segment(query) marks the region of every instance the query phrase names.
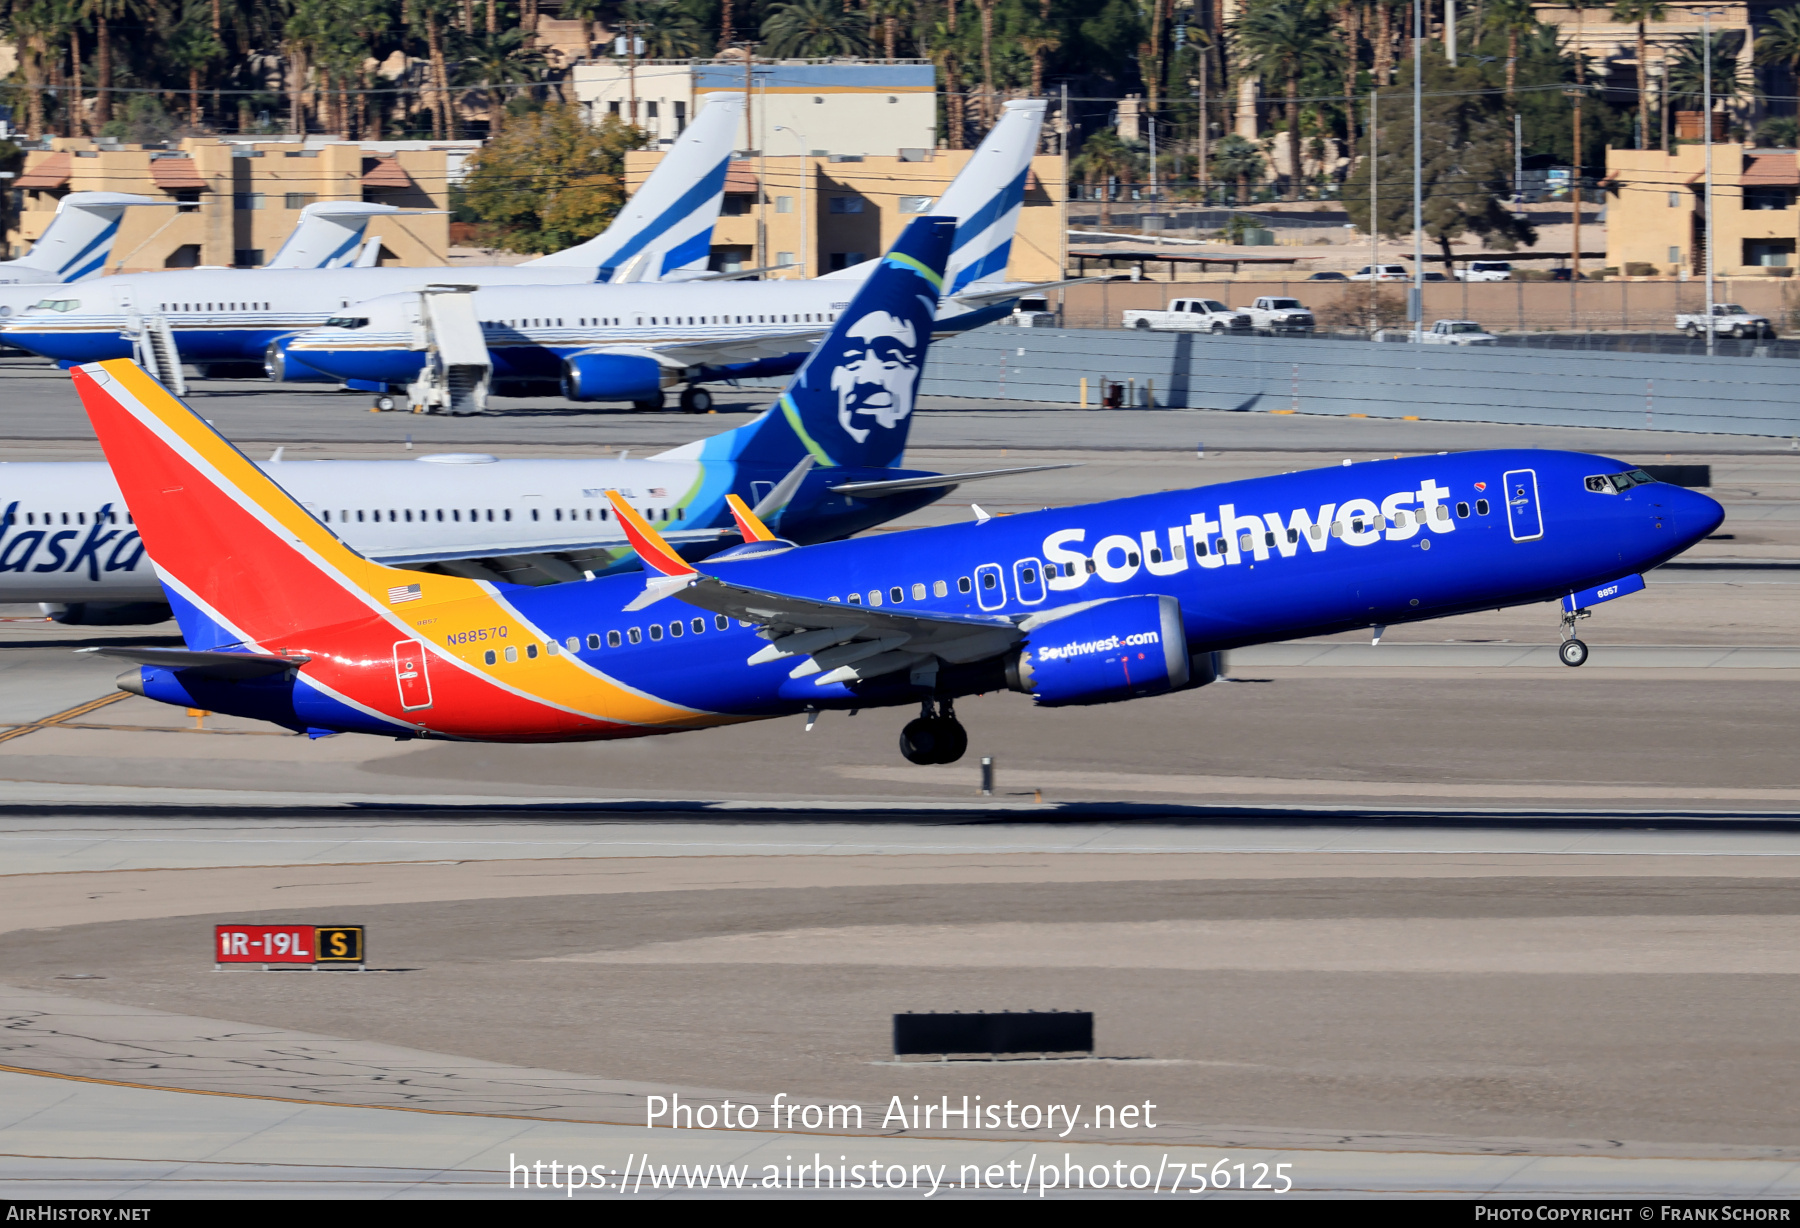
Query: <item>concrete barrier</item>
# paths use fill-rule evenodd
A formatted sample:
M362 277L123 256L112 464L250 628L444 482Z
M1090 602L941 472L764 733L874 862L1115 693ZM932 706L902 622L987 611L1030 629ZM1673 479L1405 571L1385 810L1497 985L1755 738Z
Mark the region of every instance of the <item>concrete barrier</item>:
M1796 364L1783 359L1704 359L1652 354L1570 352L1502 347L1456 347L1346 340L1270 338L1080 329L1023 329L998 325L935 343L921 390L924 394L1079 405L1085 378L1089 407L1100 406L1104 384L1123 384L1133 406L1321 414L1540 425L1593 426L1775 436L1800 435L1800 396L1795 395Z

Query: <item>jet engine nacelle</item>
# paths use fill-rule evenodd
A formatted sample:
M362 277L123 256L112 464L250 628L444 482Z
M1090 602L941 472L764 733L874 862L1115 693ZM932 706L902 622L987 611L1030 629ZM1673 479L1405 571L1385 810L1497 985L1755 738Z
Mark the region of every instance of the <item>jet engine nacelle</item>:
M653 359L641 355L602 353L578 353L567 358L563 365L562 388L564 397L573 401L642 401L659 399L665 386L676 382L674 375Z
M1178 600L1169 596L1147 595L1103 600L1070 608L1070 612L1032 627L1024 645L1009 658L1006 670L1008 687L1032 695L1037 704L1048 707L1111 702L1181 690L1195 683L1193 663L1190 659ZM1201 664L1202 675L1212 673L1210 655Z
M306 363L302 358L289 352L288 346L295 338L294 334L271 342L265 351L263 367L267 377L274 382L315 382L338 383L339 379Z

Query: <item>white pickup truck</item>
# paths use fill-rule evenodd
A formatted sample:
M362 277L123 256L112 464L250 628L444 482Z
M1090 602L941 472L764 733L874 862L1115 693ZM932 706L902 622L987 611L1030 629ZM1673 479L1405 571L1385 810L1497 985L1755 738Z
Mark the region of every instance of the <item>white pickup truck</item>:
M1289 297L1264 296L1257 298L1251 306L1238 308L1240 313L1249 316L1254 330L1266 334L1311 332L1315 327L1315 318L1311 310L1297 299Z
M1249 332L1253 326L1249 315L1233 310L1218 300L1195 298L1171 299L1165 310L1128 310L1123 313L1124 327L1144 330L1177 331L1199 331L1219 334L1229 332Z
M1775 329L1768 318L1747 312L1740 304L1719 303L1712 306L1711 329L1715 334L1741 338L1751 338L1775 337ZM1702 313L1684 313L1676 315L1676 327L1691 337L1702 336L1708 329L1708 316Z
M1400 340L1417 343L1463 346L1495 345L1499 342L1496 337L1485 332L1478 322L1467 320L1437 320L1429 330L1422 332L1414 330L1384 330L1376 334L1376 340Z

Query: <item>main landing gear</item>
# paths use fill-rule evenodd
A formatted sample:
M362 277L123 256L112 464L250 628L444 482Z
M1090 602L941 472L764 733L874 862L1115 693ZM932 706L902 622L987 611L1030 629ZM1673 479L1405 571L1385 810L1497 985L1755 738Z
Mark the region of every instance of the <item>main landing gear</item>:
M708 413L713 407L713 397L710 391L704 387L690 384L680 393L679 404L682 411L688 413Z
M1586 609L1571 611L1564 610L1561 615L1562 642L1559 648L1559 659L1567 666L1578 667L1585 663L1589 655L1589 648L1583 641L1575 636L1574 628L1577 621L1591 616L1591 611Z
M900 752L909 762L922 765L952 763L960 759L967 749L968 739L966 731L955 717L951 700L946 699L934 707L934 700L927 698L922 703L921 715L903 728L899 740Z

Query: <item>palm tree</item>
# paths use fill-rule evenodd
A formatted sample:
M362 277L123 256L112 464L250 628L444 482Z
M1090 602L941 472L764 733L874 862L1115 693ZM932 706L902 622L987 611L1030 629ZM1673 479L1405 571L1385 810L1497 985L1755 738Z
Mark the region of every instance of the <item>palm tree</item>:
M406 19L414 25L424 25L429 65L428 79L431 83L431 104L433 139L457 139L459 126L450 94L449 72L444 39L444 19L453 0L406 0ZM525 28L525 39L531 39L532 32Z
M518 26L471 43L463 61L463 82L479 87L487 98L491 136L504 126L509 94L503 87L537 81L541 76L545 61L545 54L530 43L528 33Z
M1039 98L1044 96L1044 72L1047 55L1061 46L1062 38L1056 28L1043 19L1026 17L1020 34L1015 36L1014 41L1031 58L1030 97Z
M610 0L565 0L561 13L561 18L580 20L582 29L583 57L591 55L595 39L595 22L611 5Z
M789 0L771 6L770 14L762 23L761 32L765 53L776 58L823 58L864 54L869 49L864 22L857 15L845 11L839 0Z
M655 59L684 59L698 54L702 38L702 30L696 18L671 0L627 0L620 8L628 23L636 26L645 45L645 56Z
M1135 178L1139 162L1137 153L1111 128L1102 128L1087 138L1080 152L1072 162L1071 169L1082 176L1085 183L1100 186L1100 221L1103 226L1111 221L1111 182L1116 179L1123 183Z
M1332 31L1329 17L1310 0L1264 0L1235 23L1233 31L1238 41L1241 63L1246 71L1285 82L1285 106L1290 172L1288 184L1288 199L1297 199L1302 177L1299 122L1301 78L1311 72L1335 70L1341 49Z
M209 0L190 0L166 50L172 62L188 71L189 124L197 130L201 125L200 80L207 67L225 54L225 49L212 28Z
M868 0L867 11L871 21L880 23L885 59L891 63L896 57L896 45L900 25L912 15L912 0Z
M1255 144L1234 133L1225 137L1214 149L1211 170L1215 178L1237 184L1237 203L1247 203L1249 180L1262 177L1266 168L1265 158Z
M1688 35L1677 42L1674 56L1666 61L1665 78L1669 101L1680 107L1697 111L1704 105L1705 53L1701 35ZM1711 92L1714 103L1759 97L1759 93L1754 86L1741 78L1737 46L1725 43L1716 32L1711 39ZM1703 122L1711 123L1708 116Z
M1536 29L1538 24L1531 0L1488 0L1485 17L1488 30L1506 35L1508 48L1505 97L1509 104L1514 100L1521 37Z
M993 18L994 0L975 0L980 15L981 57L983 76L982 109L983 129L990 129L996 121L996 105L992 51L993 37Z
M1612 20L1616 22L1629 22L1635 25L1636 43L1639 126L1637 149L1642 150L1648 148L1649 126L1646 22L1667 20L1666 5L1660 0L1615 0L1612 11ZM1774 14L1778 19L1783 12L1792 13L1791 9Z
M1757 38L1754 49L1756 63L1781 66L1792 72L1800 72L1800 8L1790 7L1773 11L1769 16L1772 26Z

